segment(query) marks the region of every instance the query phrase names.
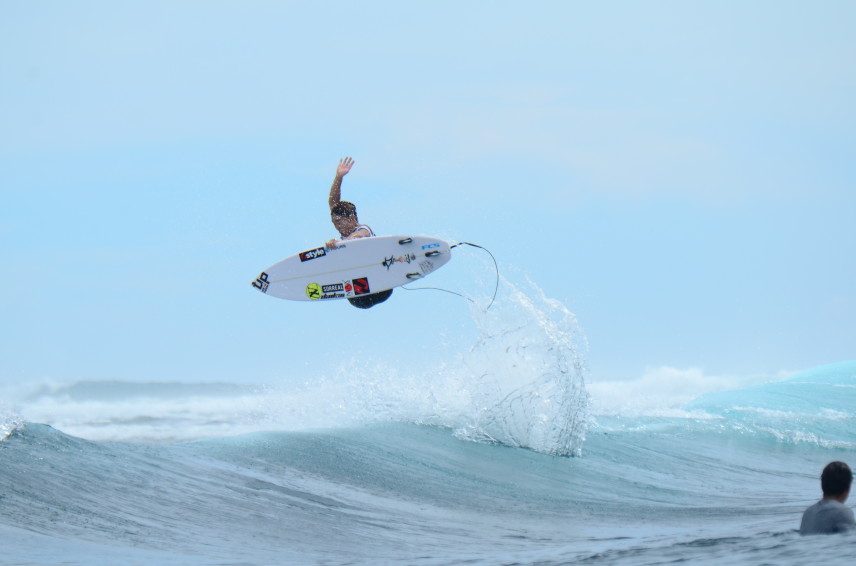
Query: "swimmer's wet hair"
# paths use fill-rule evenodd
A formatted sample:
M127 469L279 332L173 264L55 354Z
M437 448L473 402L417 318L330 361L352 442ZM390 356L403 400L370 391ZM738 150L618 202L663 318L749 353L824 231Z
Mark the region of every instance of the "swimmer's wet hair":
M821 476L821 485L824 496L834 496L839 495L847 491L851 487L853 476L851 469L846 463L839 461L835 461L828 464L824 469Z

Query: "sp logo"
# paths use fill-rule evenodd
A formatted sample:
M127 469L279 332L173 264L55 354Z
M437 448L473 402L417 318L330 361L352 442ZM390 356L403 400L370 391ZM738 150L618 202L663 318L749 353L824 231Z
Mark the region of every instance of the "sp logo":
M256 280L252 284L253 287L264 293L267 291L269 284L268 275L266 272L262 272Z

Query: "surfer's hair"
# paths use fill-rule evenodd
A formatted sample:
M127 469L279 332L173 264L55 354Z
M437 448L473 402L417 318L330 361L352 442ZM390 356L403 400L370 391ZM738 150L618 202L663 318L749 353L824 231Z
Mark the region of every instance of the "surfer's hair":
M824 496L835 496L840 495L849 490L851 486L853 477L852 471L846 463L839 461L835 461L828 464L824 469L821 476L821 485Z
M336 215L344 217L357 217L356 207L354 204L348 201L340 201L331 208L331 215Z

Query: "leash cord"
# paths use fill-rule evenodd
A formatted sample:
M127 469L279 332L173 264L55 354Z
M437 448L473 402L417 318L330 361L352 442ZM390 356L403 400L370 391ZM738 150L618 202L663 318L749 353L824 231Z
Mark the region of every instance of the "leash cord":
M499 278L499 272L498 265L494 256L488 249L482 246L468 242L460 242L451 246L450 245L450 250L465 244L477 248L481 249L488 253L493 261L495 267L496 277L495 287L493 295L489 304L485 310L489 310L495 301L496 296L498 292ZM411 288L402 286L402 288L409 291L416 290L434 290L446 292L466 299L473 303L476 303L473 299L455 291L434 287L421 287Z

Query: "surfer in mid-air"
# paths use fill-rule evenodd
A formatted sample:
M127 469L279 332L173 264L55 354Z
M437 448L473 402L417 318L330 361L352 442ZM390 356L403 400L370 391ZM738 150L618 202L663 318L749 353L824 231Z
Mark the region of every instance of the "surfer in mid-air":
M353 157L345 157L340 160L330 191L328 202L330 209L332 223L340 235L340 239L331 239L326 244L328 249L337 249L343 241L359 238L376 236L370 227L359 222L355 205L348 201L341 200L341 187L343 178L350 170L354 163ZM385 301L392 295L392 289L372 294L348 298L349 302L356 307L366 309Z

